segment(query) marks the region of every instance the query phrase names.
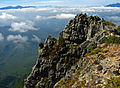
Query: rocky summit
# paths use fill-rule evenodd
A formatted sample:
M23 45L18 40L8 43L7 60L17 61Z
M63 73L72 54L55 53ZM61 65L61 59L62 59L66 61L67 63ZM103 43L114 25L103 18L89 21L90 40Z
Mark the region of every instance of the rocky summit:
M77 14L74 19L70 20L63 31L61 31L59 36L58 38L54 38L50 36L46 39L44 43L40 43L38 53L39 51L39 57L29 76L25 79L24 86L24 88L82 88L113 88L117 86L119 86L120 88L120 77L119 79L120 73L120 44L119 46L120 40L120 34L118 30L119 30L114 23L105 20L100 18L97 16L89 16L85 14Z

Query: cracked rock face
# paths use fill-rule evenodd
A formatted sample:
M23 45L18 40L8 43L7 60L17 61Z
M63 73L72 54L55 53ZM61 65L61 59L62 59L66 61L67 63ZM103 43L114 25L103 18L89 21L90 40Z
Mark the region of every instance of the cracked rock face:
M106 31L110 29L104 24L104 20L100 18L97 16L88 16L85 14L78 14L74 19L70 20L68 24L62 32L60 32L60 35L58 39L53 38L49 36L44 43L40 43L39 46L39 57L29 76L25 79L24 88L53 88L53 87L60 79L64 77L69 69L83 56L89 51L87 48L92 45L92 46L97 47L103 41L105 36L106 36Z

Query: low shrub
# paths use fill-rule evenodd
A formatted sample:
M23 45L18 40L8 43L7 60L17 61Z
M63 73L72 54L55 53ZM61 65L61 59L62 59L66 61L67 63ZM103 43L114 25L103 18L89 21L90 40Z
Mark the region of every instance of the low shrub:
M115 24L111 21L104 21L104 24L107 25L114 26L115 28L116 24Z
M118 37L112 36L110 36L105 39L105 43L110 44L111 43L115 43L120 44L120 38Z
M89 46L90 52L85 54L85 56L89 56L95 54L96 54L102 51L101 48L95 48L94 46L90 46L90 48Z
M57 51L58 45L56 42L53 46L53 48L51 52L50 53L50 58L54 58L55 55Z
M105 85L107 88L120 88L120 77L116 78L113 78L107 82L109 83Z
M59 37L58 40L59 45L64 45L65 44L65 40L61 37Z
M117 31L119 34L120 32L120 26L118 26Z
M91 53L93 54L96 54L102 51L101 48L97 48L93 50L92 51Z

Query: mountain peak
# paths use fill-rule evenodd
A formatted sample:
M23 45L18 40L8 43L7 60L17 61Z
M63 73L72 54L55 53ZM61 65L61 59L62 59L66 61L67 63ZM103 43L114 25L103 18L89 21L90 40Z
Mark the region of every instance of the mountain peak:
M105 7L120 7L120 3L116 3L114 4L110 4Z
M97 53L101 51L102 50L97 47L100 46L106 40L107 36L111 36L111 30L115 29L116 28L113 24L112 22L109 22L102 19L97 16L89 16L85 14L77 14L74 19L70 20L63 31L59 33L61 34L60 35L57 39L50 36L48 37L44 43L40 43L39 46L39 57L35 65L32 70L31 74L29 75L25 81L25 83L24 88L54 88L63 88L61 87L56 87L62 85L66 82L65 81L59 85L60 81L61 80L65 78L69 81L72 77L73 76L72 74L77 70L78 66L79 65L84 71L82 75L81 76L79 75L80 78L84 77L82 76L85 72L87 76L88 75L86 71L91 72L92 68L91 67L88 71L87 68L92 65L91 60L85 58L86 55L91 54L89 55ZM100 65L99 65L98 67L98 71L100 71L105 67ZM69 86L70 87L65 87L67 88L71 87ZM85 65L88 64L87 66ZM77 87L72 87L75 88Z
M4 10L13 9L17 9L30 8L36 8L36 6L22 6L18 5L16 6L9 6L0 8L0 10Z
M92 38L92 36L93 38L95 34L99 31L104 30L103 27L104 27L103 23L103 19L101 19L97 16L88 16L85 14L78 14L74 19L69 21L69 24L66 26L65 31L64 29L61 33L61 36L65 38L66 41L67 40L73 41L73 43L79 43L79 44L87 40L88 39ZM71 36L68 35L69 36L67 37L71 37L71 38L67 38L66 39L67 35L68 33L69 34L73 35ZM73 37L75 37L77 38L76 39L72 38ZM77 37L75 36L79 36ZM94 27L96 28L93 28Z

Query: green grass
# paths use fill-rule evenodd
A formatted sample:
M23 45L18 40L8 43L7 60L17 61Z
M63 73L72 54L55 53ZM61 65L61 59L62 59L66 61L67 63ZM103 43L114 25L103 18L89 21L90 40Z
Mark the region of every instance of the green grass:
M109 83L104 85L108 88L120 88L120 77L116 78L113 78L107 82Z
M118 37L112 36L110 36L106 38L104 42L107 44L114 43L112 44L116 43L114 44L120 44L120 38Z

